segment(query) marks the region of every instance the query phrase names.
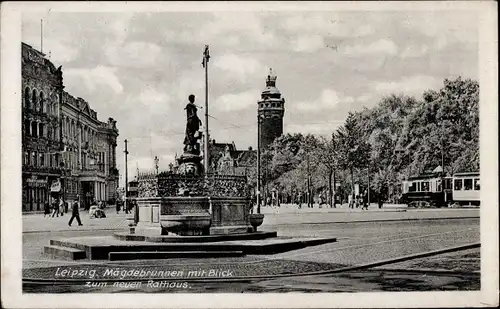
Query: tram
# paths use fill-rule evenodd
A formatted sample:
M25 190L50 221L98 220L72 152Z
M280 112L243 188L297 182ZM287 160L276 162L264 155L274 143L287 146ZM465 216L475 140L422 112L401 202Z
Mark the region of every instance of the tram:
M460 205L471 205L480 206L480 176L479 172L466 172L464 173L458 173L454 174L453 179L453 200L455 204Z
M443 176L441 172L424 174L410 178L402 183L402 201L410 207L440 207L454 205L458 206L463 205L480 205L480 183L479 172L473 172L457 173L450 177Z

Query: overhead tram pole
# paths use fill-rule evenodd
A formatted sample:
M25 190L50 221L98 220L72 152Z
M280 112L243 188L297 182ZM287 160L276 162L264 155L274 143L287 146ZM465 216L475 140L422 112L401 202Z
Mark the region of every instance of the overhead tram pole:
M128 203L128 159L127 157L129 153L128 151L127 144L128 142L126 138L124 142L125 144L125 151L124 149L125 157L125 194L124 209L127 209Z
M205 122L204 155L204 161L205 173L205 177L207 177L209 170L209 153L208 149L209 143L209 139L208 116L209 116L208 111L208 64L210 56L209 53L209 45L205 45L205 48L203 54L203 59L202 64L205 70Z
M260 124L261 122L259 113L258 112L257 119L257 189L256 196L257 210L257 214L260 214L260 197L261 191L260 180L261 176L260 165Z

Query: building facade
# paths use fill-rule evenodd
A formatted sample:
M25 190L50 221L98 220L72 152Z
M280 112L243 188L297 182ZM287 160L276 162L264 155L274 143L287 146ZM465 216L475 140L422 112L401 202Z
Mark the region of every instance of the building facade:
M76 198L76 194L80 194L82 203L85 208L89 207L92 200L101 201L113 201L116 197L116 189L118 185L118 171L116 167L116 141L118 134L115 120L110 117L106 123L97 120L97 114L84 99L72 97L68 92L63 92L62 101L61 126L62 143L65 150L62 155L65 171L63 178L65 179L63 188L66 198L72 200Z
M26 44L22 43L22 145L22 211L38 211L43 210L44 205L50 201L50 190L51 184L59 179L62 169L60 165L60 101L64 86L63 85L61 67L57 68L48 60L44 57L45 55Z
M257 155L256 151L249 147L248 150L238 150L234 142L230 143L218 143L214 140L212 140L208 148L209 148L210 171L217 174L248 176L253 173L256 168L256 161Z
M22 42L22 81L23 93L22 112L23 122L22 126L23 180L23 211L41 211L46 203L50 203L50 197L60 197L65 200L73 201L79 193L82 207L87 208L91 200L108 201L115 199L118 185L118 171L116 167L116 141L118 134L115 119L109 118L106 123L99 121L96 113L83 98L74 98L64 90L62 68L57 68L40 52Z
M276 87L276 82L277 76L271 70L266 80L266 87L261 94L261 100L258 101L258 122L260 133L258 140L260 148L263 149L273 142L275 139L283 134L283 121L285 109L284 108L285 100L281 95L280 91Z

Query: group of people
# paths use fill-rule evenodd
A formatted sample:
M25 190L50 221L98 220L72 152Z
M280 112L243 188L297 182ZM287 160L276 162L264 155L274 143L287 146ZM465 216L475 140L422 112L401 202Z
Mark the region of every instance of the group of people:
M44 217L48 216L50 218L56 216L56 217L63 216L65 212L66 214L68 211L69 205L67 201L63 201L62 199L58 198L54 198L50 204L47 202L44 206Z
M306 203L308 208L313 208L314 204L318 204L319 208L322 208L323 205L328 204L327 199L321 192L317 197L318 198L311 198L311 200L308 204L306 197L306 201L303 203ZM295 204L297 204L299 209L302 208L303 198L302 194L300 192L295 199ZM331 208L336 208L335 204L331 204L333 205L330 205Z
M133 208L137 205L137 202L134 200L132 199L128 201L126 207L124 201L117 201L116 204L116 210L117 214L122 210L122 208L126 215L127 214L131 213Z
M362 195L355 195L354 193L350 196L349 201L349 208L359 208L361 205L361 209L364 210L368 210L368 204L369 206L368 199L368 194L367 190L365 190Z

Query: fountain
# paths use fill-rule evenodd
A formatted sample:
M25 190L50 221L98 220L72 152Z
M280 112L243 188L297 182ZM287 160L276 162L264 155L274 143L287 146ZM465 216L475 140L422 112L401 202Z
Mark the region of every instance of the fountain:
M244 176L210 174L205 172L201 163L200 149L198 141L202 135L198 131L200 124L194 103L194 96L190 97L190 101L186 107L187 121L183 153L178 160L179 165L175 173L142 173L138 174L139 188L139 195L133 216L129 215L129 229L109 236L81 236L58 239L51 239L49 245L44 247L43 253L54 258L102 260L118 260L221 257L232 257L250 254L272 254L336 241L336 238L278 237L276 231L257 231L257 227L263 223L264 217L261 213L251 215L251 206L250 191Z
M139 197L137 201L137 209L133 219L137 224L135 231L136 235L198 236L257 233L257 228L263 221L263 215L257 214L250 214L251 206L250 193L245 176L206 174L201 161L199 141L202 135L199 130L201 123L197 115L197 108L194 102L194 95L189 95L189 102L186 107L187 118L183 154L177 159L178 167L175 173L143 173L138 175L139 187Z

